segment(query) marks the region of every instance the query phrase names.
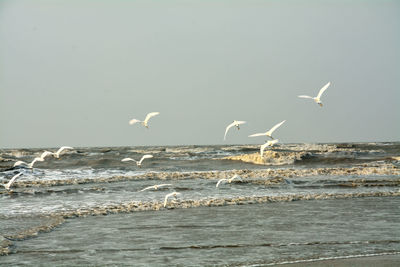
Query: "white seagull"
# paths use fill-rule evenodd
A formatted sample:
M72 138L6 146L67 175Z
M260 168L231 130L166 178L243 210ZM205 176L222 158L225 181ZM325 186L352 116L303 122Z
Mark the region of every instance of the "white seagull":
M261 145L260 150L261 159L263 157L263 153L265 149L265 148L270 146L271 147L279 141L278 139L273 139L275 140L270 140L265 143L266 144Z
M148 124L149 119L155 116L160 114L160 112L150 112L152 113L148 113L145 118L144 121L141 121L137 119L133 119L129 121L129 124L132 125L136 123L141 122L143 126L144 126L149 129Z
M240 129L239 125L242 124L246 123L246 121L238 121L234 120L232 123L227 126L225 131L224 140L226 140L226 136L228 131L231 127L236 126L239 131Z
M50 155L53 155L54 153L49 151L45 151L41 154L40 158L44 160L45 158L46 157Z
M177 192L174 192L170 193L165 196L164 202L164 206L165 208L169 197L174 197L176 199L178 195L181 195L181 193Z
M134 159L130 158L125 158L121 160L123 162L132 161L136 162L137 166L140 167L141 167L143 160L149 158L153 158L153 155L148 154L143 156L142 157L139 161L138 161Z
M328 82L325 86L321 88L317 96L316 97L306 96L308 95L303 95L297 96L300 98L305 98L312 99L318 104L322 107L323 105L320 99L325 90L330 86L330 82Z
M236 179L240 179L240 176L237 174L234 175L234 176L228 179L224 178L219 180L216 185L217 188L220 184L221 183L223 182L232 183L233 180Z
M2 186L4 186L6 190L10 190L10 188L17 178L23 174L23 172L22 174L21 172L17 174L11 178L11 180L6 184Z
M33 165L38 161L44 161L44 159L40 157L35 157L37 158L33 158L35 159L30 163L29 164L23 161L19 161L15 162L14 166L13 164L14 167L22 165L24 165L29 168L32 169L33 169Z
M61 152L66 149L73 149L73 147L65 146L63 146L59 148L57 152L53 153L53 155L55 158L59 158Z
M264 133L258 133L250 135L248 136L251 137L263 136L265 135L271 138L271 139L275 139L272 137L272 133L286 121L287 120L285 120L281 122L272 127L271 129Z
M152 189L157 190L162 187L169 186L173 185L171 184L161 184L157 185L149 186L139 191L140 192L141 192Z

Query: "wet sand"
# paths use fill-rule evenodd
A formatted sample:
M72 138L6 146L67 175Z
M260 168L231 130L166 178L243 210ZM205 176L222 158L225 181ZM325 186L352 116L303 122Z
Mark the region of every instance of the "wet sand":
M340 259L332 259L312 261L291 263L285 264L280 264L277 266L288 267L350 267L348 266L355 267L387 267L400 266L400 254L396 254L392 255L371 256L365 257L359 257Z

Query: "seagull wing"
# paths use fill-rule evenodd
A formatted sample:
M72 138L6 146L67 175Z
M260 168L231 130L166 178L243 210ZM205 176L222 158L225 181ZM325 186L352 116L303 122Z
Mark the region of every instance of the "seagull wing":
M136 123L141 122L141 121L137 119L133 119L129 121L129 124L132 125Z
M154 186L149 186L139 191L140 192L148 190L154 188Z
M13 167L15 167L21 165L27 165L29 164L23 161L18 161L14 163Z
M147 155L142 156L141 160L140 158L139 164L141 164L143 160L149 158L153 158L153 155L151 155L147 154Z
M163 206L166 207L167 201L169 197L170 197L172 193L168 194L165 196L165 197Z
M32 168L35 162L40 161L44 161L44 159L39 157L38 157L34 158L34 159L29 165L28 163L29 168Z
M160 114L160 112L152 112L147 114L145 119L144 121L146 124L149 120L151 118L155 116Z
M287 120L285 120L281 122L272 127L268 132L271 136L272 134L272 133L286 121Z
M225 135L224 136L224 140L226 140L226 135L229 129L237 124L236 123L235 121L233 122L226 127Z
M305 95L300 95L297 97L302 98L313 99L313 97Z
M330 82L328 82L325 86L321 88L317 96L317 99L321 99L320 98L326 89L330 86Z
M260 156L263 157L263 153L265 149L268 145L268 142L260 146Z
M137 162L137 161L131 158L125 158L120 161L124 162L131 161Z
M230 182L234 180L235 179L240 179L240 176L237 174L236 174L228 180L230 181Z
M263 136L267 134L265 133L257 133L255 134L250 135L247 137L252 137Z
M19 176L20 176L24 173L19 173L17 174L11 178L11 179L5 186L6 189L9 189L11 186Z
M41 154L40 158L44 159L46 157L49 155L52 155L53 153L49 151L45 151Z
M177 192L173 192L168 194L165 196L164 204L164 208L166 206L168 198L172 196L173 196L177 197L176 196L181 194Z
M218 187L221 182L226 181L228 180L224 178L222 179L221 179L217 182L216 187Z
M156 185L159 187L171 186L173 184L159 184L161 185Z
M71 147L67 146L64 146L60 147L56 153L56 154L60 154L63 150L68 149L74 149Z

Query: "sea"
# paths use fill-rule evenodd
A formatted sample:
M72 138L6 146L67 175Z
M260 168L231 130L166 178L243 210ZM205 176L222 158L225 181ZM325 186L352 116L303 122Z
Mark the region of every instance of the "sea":
M49 155L43 162L36 162L32 169L22 166L12 167L16 161L30 162L46 150L54 152L59 148L17 149L0 149L0 185L4 185L16 174L23 173L8 190L0 186L0 266L256 266L270 266L283 264L313 262L323 260L400 254L400 142L365 143L279 144L266 150L261 158L259 145L163 146L127 147L80 147L63 151L59 159ZM132 161L120 161L127 157L137 160L148 153L154 157L143 160L141 167ZM142 189L161 184L158 188Z

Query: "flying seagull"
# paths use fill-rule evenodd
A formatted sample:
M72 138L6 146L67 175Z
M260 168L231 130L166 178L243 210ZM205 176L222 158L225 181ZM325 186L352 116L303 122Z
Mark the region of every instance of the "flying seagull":
M6 184L2 186L4 186L6 190L10 190L10 188L17 178L23 174L23 172L22 174L21 172L17 174L12 177L11 180Z
M178 192L173 192L171 193L170 193L165 196L164 202L164 206L165 208L169 197L174 197L176 199L178 195L182 194Z
M13 164L14 167L18 166L23 165L31 169L33 169L33 165L38 161L44 161L44 159L40 157L35 157L37 158L33 158L35 159L30 163L29 164L23 161L19 161L15 162L14 166Z
M275 140L270 140L265 143L266 144L261 145L260 150L261 159L263 157L263 153L265 149L265 148L270 146L271 147L279 141L278 139L273 139Z
M320 99L325 90L330 86L330 82L328 82L325 86L321 88L317 96L316 97L306 96L308 95L303 95L297 96L300 98L305 98L312 99L318 104L322 107L323 105Z
M157 185L149 186L139 191L140 192L152 189L157 190L162 187L169 186L173 185L171 184L161 184Z
M65 146L63 146L59 148L57 152L53 153L53 155L55 158L59 158L61 152L66 149L73 149L73 147Z
M236 179L240 179L240 176L236 174L234 176L228 179L224 178L219 180L216 185L217 188L220 184L221 183L223 182L232 183L233 180Z
M149 158L153 158L153 155L148 154L143 156L142 157L139 161L138 161L134 159L130 158L125 158L121 160L123 162L132 161L136 162L137 166L140 167L141 167L143 160Z
M44 160L45 158L46 157L50 155L54 155L54 153L49 151L45 151L41 154L40 158Z
M141 121L137 119L133 119L129 121L129 124L132 125L136 123L141 122L143 126L144 126L149 129L148 124L149 119L155 116L160 114L160 112L150 112L152 113L148 113L145 118L144 121Z
M228 131L231 127L236 126L239 131L240 127L239 125L242 124L246 123L246 121L238 121L234 120L232 123L227 126L225 131L224 140L226 140L226 136Z
M271 139L275 139L272 137L272 133L286 121L287 120L285 120L281 122L272 127L271 129L264 133L258 133L250 135L248 136L251 137L263 136L265 135L271 138Z

